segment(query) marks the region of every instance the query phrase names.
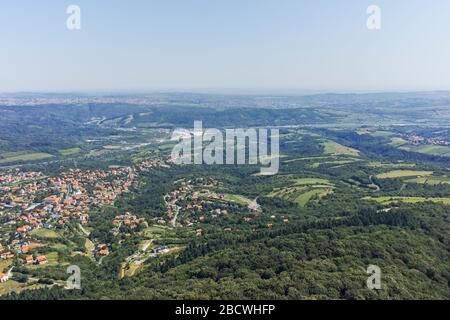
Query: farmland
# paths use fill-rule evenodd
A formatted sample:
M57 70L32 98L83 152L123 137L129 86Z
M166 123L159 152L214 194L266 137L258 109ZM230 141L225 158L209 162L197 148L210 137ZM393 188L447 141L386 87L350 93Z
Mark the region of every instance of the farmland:
M367 198L367 200L369 200L377 202L383 204L395 204L400 202L413 204L416 203L431 202L438 203L442 203L448 205L450 205L450 197L448 198L436 198L414 197L378 197L376 198Z
M11 163L22 161L27 161L40 160L47 159L53 157L53 155L46 153L20 153L16 155L14 154L3 154L3 158L0 158L0 164Z
M59 150L59 153L63 156L69 156L77 154L81 152L81 149L79 148L71 148L67 149Z
M392 171L380 174L377 175L377 178L382 179L400 178L405 177L416 177L429 176L433 174L433 171L423 171L403 170L396 170Z

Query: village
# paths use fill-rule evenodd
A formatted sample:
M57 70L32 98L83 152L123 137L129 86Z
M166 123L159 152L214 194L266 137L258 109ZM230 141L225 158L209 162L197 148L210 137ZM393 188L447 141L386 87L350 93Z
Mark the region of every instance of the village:
M219 188L220 184L218 180L210 178L197 178L188 180L183 179L175 182L176 188L165 196L166 210L165 219L160 219L156 222L161 225L169 224L173 227L192 227L199 223L214 219L220 216L226 216L231 213L242 213L244 207L248 213L243 218L244 222L250 223L259 212L259 206L254 206L253 201L242 196L230 195L214 191ZM195 231L197 236L203 235L203 230L199 229Z
M88 224L90 211L106 205L113 205L118 196L137 186L139 173L148 171L156 167L169 167L163 160L147 160L129 167L113 168L106 170L87 170L71 169L57 177L47 177L41 172L23 172L16 169L0 173L0 267L11 264L18 261L24 266L34 265L39 266L49 263L49 258L45 255L39 253L39 249L47 247L45 241L34 236L38 232L42 231L63 230L69 223L77 225L83 233L87 233L83 226ZM116 217L113 222L114 226L112 232L118 234L122 226L132 229L137 227L144 228L149 226L145 219L140 219L128 212L123 215ZM109 254L109 243L97 243L93 249L94 256L98 259ZM0 282L4 283L10 279L12 274L11 269L7 271L0 268Z
M112 248L111 243L90 238L90 212L105 206L113 206L118 196L138 187L140 173L149 171L157 167L170 167L164 160L147 160L128 167L116 167L105 170L89 170L71 169L62 173L58 176L47 176L41 172L22 172L16 169L0 173L0 283L8 282L13 276L14 266L29 267L43 267L57 263L57 258L48 256L46 249L49 245L46 238L37 235L58 234L73 227L86 238L85 252L72 252L71 254L84 254L100 265L105 257L110 255ZM110 233L119 243L135 234L144 235L146 231L151 229L160 232L182 228L192 228L193 236L202 237L205 232L201 224L209 222L219 217L226 217L239 212L236 217L246 223L251 223L259 215L260 211L257 199L251 200L242 196L227 194L218 180L213 178L192 178L175 181L172 190L164 196L166 210L163 215L150 220L138 216L130 212L123 212L112 219ZM180 250L181 246L155 241L159 236L151 233L149 237L144 236L139 251L128 257L121 268L120 277L132 275L142 268L144 262L150 258L155 258ZM231 228L224 226L224 231L231 232Z

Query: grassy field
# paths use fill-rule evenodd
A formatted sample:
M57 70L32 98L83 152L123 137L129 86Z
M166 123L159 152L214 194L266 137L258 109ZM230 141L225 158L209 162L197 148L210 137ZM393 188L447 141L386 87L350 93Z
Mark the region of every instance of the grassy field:
M276 197L281 198L287 200L294 201L298 195L307 190L307 186L297 186L299 187L295 187L277 188L275 189L266 196L271 197Z
M295 186L314 185L326 185L330 184L330 181L326 179L314 178L298 178L293 181Z
M392 171L380 174L379 173L376 177L380 179L400 178L403 177L417 177L428 176L433 174L433 171L423 171L403 170L394 170Z
M296 198L295 203L303 207L306 206L307 203L314 198L318 197L319 198L323 197L331 193L333 189L326 189L319 188L317 189L313 189L306 192L302 194Z
M355 162L355 160L338 160L334 161L330 161L320 162L314 163L309 166L312 168L317 168L322 165L337 165L335 166L341 165L350 164Z
M378 162L374 161L376 162L370 162L366 165L369 167L374 168L391 168L395 169L400 168L412 168L416 166L416 164L404 163L384 163Z
M63 251L68 250L68 246L64 244L60 243L55 243L50 246L50 248L52 248L59 251Z
M248 206L252 201L249 199L245 197L240 195L227 194L225 195L224 196L224 200L230 202L236 203L243 206Z
M25 161L40 160L49 158L53 157L53 155L46 153L31 153L27 154L24 154L14 155L0 159L0 164L21 161Z
M382 204L391 204L400 202L407 203L413 203L428 202L443 203L449 205L450 205L450 198L436 198L414 197L380 197L374 198L370 197L364 199L368 200L375 201Z
M408 143L405 139L398 137L395 137L391 138L391 140L390 145L395 146L400 146L404 145Z
M275 189L266 196L270 197L274 197L279 198L286 200L291 201L303 207L311 200L316 197L322 197L332 192L334 188L328 185L315 185L309 186L305 185L303 186L297 186L289 187L285 188Z
M420 145L418 146L401 146L400 149L411 151L419 153L429 154L430 155L445 156L450 157L450 148L449 146L445 146L425 145Z
M431 176L427 177L421 177L413 179L406 180L406 182L411 183L423 184L430 185L449 184L450 184L450 178L445 176Z
M33 269L41 268L59 265L58 260L59 255L58 252L48 252L50 253L46 253L45 255L48 261L48 263L43 265L32 265L28 266L28 268Z
M59 153L64 156L69 156L77 154L81 152L81 149L79 148L68 148L70 149L65 149L59 150Z
M86 239L85 243L85 247L86 253L89 258L94 259L94 252L95 246L93 242L89 239Z
M176 232L171 229L165 227L157 226L151 226L143 230L143 236L150 239L175 238L176 236Z
M375 130L375 131L368 129L360 129L356 131L356 132L361 135L364 134L368 134L374 137L390 137L396 134L394 133L389 131Z
M40 229L35 229L30 232L31 235L39 238L43 238L54 239L60 237L60 236L56 231L42 228L38 228Z
M5 273L8 271L12 263L12 261L10 260L0 260L0 272Z
M359 151L355 149L348 147L345 146L330 140L327 141L323 143L324 149L325 154L342 155L356 156L355 157L359 156Z
M290 163L300 161L320 160L325 160L329 159L331 160L336 159L336 157L330 156L319 156L315 157L305 157L290 159L282 161L285 163Z
M0 296L5 295L12 292L18 292L22 291L26 288L29 287L27 286L29 285L10 280L5 283L1 283L0 286Z

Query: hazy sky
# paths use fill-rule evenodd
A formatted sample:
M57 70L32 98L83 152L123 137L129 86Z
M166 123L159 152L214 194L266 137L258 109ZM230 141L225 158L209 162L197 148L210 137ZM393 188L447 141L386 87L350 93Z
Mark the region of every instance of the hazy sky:
M450 0L444 0L220 0L17 0L0 0L0 92L26 91L197 90L287 90L357 91L450 89ZM366 10L369 4L379 5L382 10L382 30L370 32L366 26ZM82 30L70 32L66 27L66 9L71 3L81 6Z

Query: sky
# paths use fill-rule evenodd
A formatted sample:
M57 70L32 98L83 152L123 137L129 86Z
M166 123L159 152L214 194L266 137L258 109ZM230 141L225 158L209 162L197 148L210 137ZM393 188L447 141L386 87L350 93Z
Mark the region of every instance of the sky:
M157 91L290 92L333 92L450 90L450 1L446 0L220 0L19 0L0 0L0 92L40 91L51 92L134 92ZM81 30L70 30L66 28L67 7L74 4L81 8ZM381 29L374 31L367 28L367 7L374 4L381 8Z

